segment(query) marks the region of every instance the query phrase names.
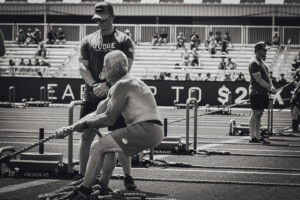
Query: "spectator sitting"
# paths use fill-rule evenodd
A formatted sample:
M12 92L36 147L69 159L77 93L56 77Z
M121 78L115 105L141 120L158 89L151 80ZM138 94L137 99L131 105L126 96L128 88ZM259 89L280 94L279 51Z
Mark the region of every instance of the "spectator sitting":
M228 72L224 74L223 82L224 81L232 81L231 76L230 78L231 74Z
M177 40L176 49L181 48L185 48L185 44L186 40L185 35L184 37L183 32L180 32L178 38L177 36Z
M31 30L31 28L28 28L27 30L25 44L28 45L32 43L33 41L33 34Z
M209 53L212 55L216 54L216 49L217 45L215 40L211 40L209 44Z
M185 47L183 54L182 52L181 57L183 58L183 62L182 65L185 66L189 66L190 64L190 59L189 61L190 55L187 49Z
M279 37L277 32L276 31L272 39L272 45L278 46L279 48L280 44L280 35Z
M192 50L191 54L192 56L191 66L199 66L199 55L196 48L194 47Z
M203 80L208 81L213 81L215 79L212 78L210 73L207 73L206 76L207 77Z
M227 45L228 48L228 46L232 47L231 40L230 32L226 31L223 38L223 41L226 41Z
M209 45L211 42L212 41L216 40L215 39L215 36L214 36L212 31L210 31L207 39L205 42L205 47L209 47Z
M10 67L15 66L15 62L11 59L9 61L9 66L12 66Z
M223 40L222 43L221 52L224 53L228 54L227 43L227 41Z
M227 69L226 66L225 58L223 56L222 59L220 63L219 64L219 69L226 70Z
M45 60L47 59L41 59L41 66L45 66L50 67L51 66L49 62L47 61Z
M19 29L18 35L16 41L17 39L17 44L20 46L24 45L26 40L26 36L23 30L24 29Z
M186 72L185 81L191 81L190 75L191 74L187 73Z
M219 31L217 31L216 34L215 38L217 45L220 45L222 42L221 32Z
M28 66L33 66L31 59L29 59L27 65Z
M158 43L160 46L163 42L164 43L166 44L168 41L168 35L165 30L166 29L162 29L162 32L159 37Z
M297 54L294 59L292 63L292 66L295 67L291 70L297 70L299 68L300 64L300 50L298 50Z
M49 44L54 44L56 40L56 33L52 30L54 29L50 29L48 33L47 34L47 39L46 43Z
M196 79L195 77L195 81L203 81L202 74L200 73L198 73Z
M41 66L41 63L40 63L38 58L35 58L35 65L33 66Z
M201 42L201 41L198 34L197 35L195 31L193 31L193 32L190 36L190 43L189 41L190 46L190 50L192 50L194 48L198 49L198 47Z
M64 32L61 27L59 27L56 36L57 34L56 43L59 44L65 44L66 42L65 36Z
M243 73L241 71L240 73L239 71L238 76L235 80L235 82L245 82L246 81Z
M174 80L179 81L180 80L178 75L175 75L174 78Z
M234 61L233 62L229 56L227 64L227 69L234 70L236 70L237 66L237 65Z
M158 80L165 80L165 73L164 72L160 72Z
M171 73L170 72L166 72L164 73L165 79L166 80L170 80L171 78Z
M47 52L47 48L46 50L45 43L44 42L40 42L37 50L35 54L35 57L39 57L46 58Z
M269 74L270 80L272 81L272 85L273 84L277 82L277 80L273 75L273 73L270 69Z
M35 29L32 35L33 39L33 43L35 44L39 44L40 43L42 39L41 38L41 33L39 29L40 28L35 28Z
M280 77L278 81L278 83L280 83L284 85L285 84L287 84L287 80L285 79L285 75L286 74L282 73L281 72Z
M158 43L159 37L157 33L155 32L152 37L151 45L152 44L154 46L156 46Z
M24 63L24 58L21 58L21 60L19 64L19 66L26 66L25 61Z

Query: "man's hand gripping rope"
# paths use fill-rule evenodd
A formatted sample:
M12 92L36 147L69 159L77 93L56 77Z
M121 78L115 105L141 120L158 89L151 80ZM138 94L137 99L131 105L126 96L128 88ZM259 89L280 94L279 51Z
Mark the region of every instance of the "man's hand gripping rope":
M102 137L101 133L96 129L95 128L91 129L90 129L86 126L86 122L84 121L80 121L74 124L75 125L60 128L56 130L54 134L56 139L62 139L66 137L75 131L78 132L83 132L83 131L88 129L93 132L97 134L100 137Z

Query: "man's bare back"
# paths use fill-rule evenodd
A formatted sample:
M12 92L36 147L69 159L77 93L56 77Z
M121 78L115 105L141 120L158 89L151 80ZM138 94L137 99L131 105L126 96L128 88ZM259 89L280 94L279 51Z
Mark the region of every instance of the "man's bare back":
M125 119L126 123L129 125L134 124L138 122L149 120L160 120L155 99L149 87L145 83L129 74L127 74L120 79L111 89L108 96L108 100L107 107L114 107L113 111L114 110L121 110L122 115Z

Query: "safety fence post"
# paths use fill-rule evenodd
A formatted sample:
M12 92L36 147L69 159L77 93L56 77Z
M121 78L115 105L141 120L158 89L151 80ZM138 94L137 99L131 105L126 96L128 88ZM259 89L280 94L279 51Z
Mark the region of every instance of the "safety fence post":
M10 86L9 89L9 102L14 103L15 101L15 87L14 86Z
M186 147L186 151L189 151L189 112L191 103L195 104L194 105L194 150L197 150L197 117L198 103L196 98L188 98L186 104Z
M272 134L273 132L273 102L274 96L272 95L270 95L269 98L268 114L268 118L267 127L268 134Z
M40 89L40 101L46 101L46 90L44 86L41 86Z
M73 162L73 133L70 133L68 137L68 174L72 174ZM73 117L74 107L77 105L81 105L82 101L73 101L69 104L68 109L68 124L71 125L73 124Z

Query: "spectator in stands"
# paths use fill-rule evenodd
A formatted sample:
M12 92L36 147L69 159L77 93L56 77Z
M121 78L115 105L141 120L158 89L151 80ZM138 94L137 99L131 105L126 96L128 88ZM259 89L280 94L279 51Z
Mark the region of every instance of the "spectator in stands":
M223 56L222 59L220 63L219 64L219 69L226 70L227 69L226 66L225 58Z
M38 46L37 50L35 54L35 57L39 57L46 58L47 52L47 48L46 50L45 43L44 42L40 42Z
M231 40L230 32L228 31L226 31L223 38L223 41L226 41L227 47L230 46L228 47L232 47Z
M195 31L193 31L193 32L190 36L190 40L189 44L190 46L190 50L192 50L194 48L198 49L198 47L201 42L201 41L198 34L197 35Z
M228 45L227 47L227 41L224 40L220 43L222 44L221 49L221 53L223 54L225 54L223 53L228 54L228 47L227 49Z
M166 29L162 29L161 34L160 33L158 43L160 46L163 42L164 44L168 43L168 35L165 30Z
M11 59L9 61L9 66L11 67L15 66L15 62Z
M32 35L33 35L33 44L39 44L40 43L42 39L41 32L39 29L40 28L35 28L35 29Z
M164 72L160 72L158 80L165 80L165 73Z
M214 39L210 41L209 46L209 53L212 55L216 54L216 50L217 46L216 42Z
M177 75L175 75L174 78L175 81L180 81L179 76Z
M277 32L275 32L273 37L272 40L272 45L277 46L279 49L280 43L280 37Z
M47 34L47 39L46 43L49 44L55 44L56 40L56 34L53 30L52 27Z
M232 60L229 56L227 63L227 69L234 70L236 70L237 66L237 64L233 61Z
M25 61L24 63L24 58L21 58L21 60L19 64L19 66L26 66Z
M33 40L33 33L31 29L32 28L28 28L27 30L25 44L27 45L32 44Z
M297 70L300 66L300 50L298 50L297 54L296 54L294 59L292 63L293 69L291 70Z
M45 59L41 59L41 66L45 66L50 67L51 66L49 62Z
M123 32L130 37L132 37L131 33L129 29L127 29Z
M230 72L226 72L224 75L223 81L232 81L231 77L231 73Z
M211 42L211 41L215 40L215 36L214 36L212 31L210 31L208 37L205 42L205 47L209 47L209 45Z
M186 73L185 80L186 81L191 81L191 78L189 73Z
M221 45L222 43L222 38L221 33L222 32L218 31L217 30L215 38L217 45Z
M38 58L35 58L35 62L34 66L41 66L41 63L40 63Z
M203 81L202 74L201 73L197 73L197 78L196 76L195 81Z
M59 27L57 33L56 32L57 37L56 40L56 44L65 44L66 42L65 34L61 27Z
M287 80L285 78L285 74L284 73L280 73L280 77L278 81L278 83L282 84L283 85L287 84Z
M276 83L277 81L276 77L273 76L273 73L270 69L269 74L270 79L272 82L272 84Z
M27 65L28 66L33 66L31 59L29 59Z
M0 57L4 56L5 54L5 42L3 41L5 41L3 33L1 29L0 30Z
M17 43L19 46L23 46L26 40L26 36L23 30L24 29L19 29L18 36L17 34L17 38L16 41L17 39Z
M177 40L176 49L181 48L185 48L185 45L186 39L183 33L184 32L180 32L178 36L177 35Z
M170 72L166 72L164 73L165 79L166 80L170 80L171 78L171 73Z
M206 76L207 77L203 80L208 81L213 81L215 79L212 78L210 73L207 73Z
M191 66L199 66L199 55L196 48L195 47L192 49L191 56L192 54Z
M243 73L241 72L239 72L237 78L236 77L235 82L245 82L246 81Z
M158 44L159 38L158 34L155 32L152 37L151 45L152 44L154 46L156 46Z
M190 53L189 53L187 48L184 48L184 52L182 52L181 57L183 59L182 66L189 66L190 64L190 59L189 61L190 57Z

